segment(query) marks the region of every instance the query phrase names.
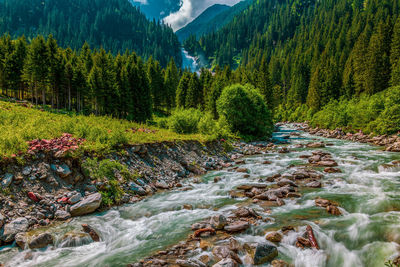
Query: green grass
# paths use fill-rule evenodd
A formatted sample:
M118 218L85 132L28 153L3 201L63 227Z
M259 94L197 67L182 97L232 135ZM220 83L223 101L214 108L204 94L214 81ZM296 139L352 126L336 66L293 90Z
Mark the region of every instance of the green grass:
M188 135L178 134L166 129L160 129L153 126L135 123L109 117L89 116L69 114L59 114L27 107L12 103L0 101L0 157L8 157L14 154L23 153L27 151L28 147L27 141L38 139L50 139L59 137L64 133L69 133L78 138L83 138L87 141L81 146L84 151L100 153L107 153L122 145L150 143L170 141L197 140L201 142L211 141L212 137L198 134ZM133 132L132 129L138 129L144 128L155 132Z

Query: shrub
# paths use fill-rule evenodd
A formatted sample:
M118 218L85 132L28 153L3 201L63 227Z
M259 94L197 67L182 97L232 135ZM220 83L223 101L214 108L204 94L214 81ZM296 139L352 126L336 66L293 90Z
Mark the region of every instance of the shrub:
M207 135L212 135L217 134L218 130L218 122L213 119L213 115L211 113L207 113L203 116L202 116L198 124L198 127L199 133Z
M170 129L175 132L181 134L188 134L197 133L198 131L198 125L202 115L201 111L192 108L190 109L178 109L174 111L168 122L169 128Z
M225 117L230 129L234 132L238 132L243 137L258 138L262 138L270 136L273 130L273 125L270 111L267 108L265 101L259 92L253 87L249 85L244 86L237 84L225 88L217 102L217 109L219 116Z

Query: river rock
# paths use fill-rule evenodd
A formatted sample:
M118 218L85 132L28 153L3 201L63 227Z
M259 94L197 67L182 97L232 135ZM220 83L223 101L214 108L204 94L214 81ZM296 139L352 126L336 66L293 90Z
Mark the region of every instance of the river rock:
M238 217L257 217L257 215L255 211L253 209L245 207L241 207L236 210L232 212Z
M73 217L78 216L89 214L93 212L98 208L99 208L102 200L102 197L100 193L96 193L86 197L76 204L71 207L71 214Z
M306 186L312 188L321 188L322 186L321 182L319 181L314 181L307 183Z
M290 265L286 262L282 260L278 260L276 259L272 261L271 264L272 267L289 267Z
M337 206L331 205L330 205L326 207L327 212L333 215L338 216L342 215L342 214Z
M216 216L211 217L210 222L211 225L214 229L219 230L223 230L227 223L226 217L224 215L220 214L218 215L214 215Z
M265 263L270 262L276 257L278 256L278 251L276 246L266 243L246 243L245 246L246 251L250 254L252 261L254 265L260 265Z
M207 265L197 260L187 260L177 259L175 263L179 266L182 267L206 267Z
M239 266L237 262L234 260L230 258L225 258L227 259L224 259L218 262L211 267L237 267Z
M282 238L282 235L279 233L275 231L273 232L272 232L266 235L266 240L267 240L271 242L275 242L277 243L281 242Z
M85 233L89 234L94 242L99 242L100 240L100 238L98 234L90 225L86 224L82 224L82 228Z
M66 220L70 218L71 218L71 214L69 212L62 210L57 210L54 215L57 220L65 221Z
M1 186L4 188L6 188L10 186L13 180L13 176L14 177L12 174L8 173L6 173L3 177L2 181L1 182Z
M27 236L25 232L20 233L16 234L15 239L15 241L18 247L22 248L20 249L25 249L27 241Z
M49 245L53 245L54 242L53 237L51 234L47 233L43 233L35 237L30 241L28 246L29 246L30 249L38 249L47 247Z
M317 166L324 167L335 167L339 165L334 161L330 161L324 160L326 161L320 161L316 163Z
M338 168L330 167L328 167L324 169L324 172L329 173L342 173L342 171Z
M310 143L306 145L308 148L324 148L325 146L326 145L322 142L317 142L313 143Z
M237 171L236 172L244 173L248 173L250 171L246 168L239 168L235 170Z
M155 185L157 188L162 189L169 189L169 188L168 184L164 181L162 180L160 180L156 182Z
M244 221L237 221L232 223L231 223L224 227L224 230L228 232L238 232L243 231L250 227L250 224L248 222Z
M298 187L297 184L296 184L292 181L288 179L284 178L280 180L279 180L277 184L278 184L279 187L284 187L282 186L289 185L294 187Z
M21 217L12 221L4 226L3 232L1 236L1 240L2 240L7 243L8 243L14 240L16 234L23 232L26 232L29 226L29 223L27 219L23 217Z
M133 182L130 182L129 185L129 189L135 193L139 195L144 196L147 194L146 190L141 186L140 186Z
M217 261L218 261L229 258L233 259L236 262L241 264L242 262L238 255L232 251L230 250L228 246L216 246L212 249L212 253Z
M71 232L66 234L65 234L61 240L60 245L60 247L77 247L89 244L93 242L93 240L88 233L77 233Z

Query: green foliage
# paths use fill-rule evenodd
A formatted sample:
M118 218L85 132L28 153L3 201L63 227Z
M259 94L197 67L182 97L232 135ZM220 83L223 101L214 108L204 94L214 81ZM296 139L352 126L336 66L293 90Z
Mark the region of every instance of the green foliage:
M173 112L173 113L169 119L168 125L171 130L177 133L184 134L190 134L197 133L198 131L198 125L200 120L202 116L202 114L199 110L195 109L178 109Z
M59 137L64 133L72 133L75 137L86 139L81 148L84 151L104 154L109 152L118 147L125 144L131 144L150 143L163 141L186 140L195 140L204 141L211 138L203 135L180 135L168 130L152 127L148 125L134 123L126 120L112 118L107 116L90 116L67 114L67 115L54 112L49 112L0 101L0 156L8 156L26 151L28 147L27 142L36 139L50 139ZM149 131L135 131L135 129L146 129Z
M343 99L340 101L333 101L331 102L313 116L311 122L313 126L318 126L324 128L334 129L340 127L353 131L361 130L366 133L385 134L393 134L400 131L400 87L393 87L372 96L364 95L360 97L349 100Z
M124 193L118 181L114 180L110 180L106 182L105 183L99 192L101 193L102 197L102 205L106 206L110 206L114 204L118 204L120 201Z
M240 133L242 136L246 136L258 138L264 138L270 136L273 130L273 125L270 112L267 108L264 100L260 93L251 86L249 85L244 86L236 84L225 88L217 102L217 110L219 115L225 117L232 131Z

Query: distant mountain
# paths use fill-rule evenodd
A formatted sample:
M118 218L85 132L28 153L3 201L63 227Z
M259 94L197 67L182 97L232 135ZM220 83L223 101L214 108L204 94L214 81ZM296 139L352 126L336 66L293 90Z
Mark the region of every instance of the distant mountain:
M29 39L39 34L46 36L52 34L62 47L70 47L77 50L86 42L93 48L103 48L114 53L130 50L146 58L152 56L165 67L172 56L179 66L182 61L179 41L171 28L164 24L148 20L144 14L125 0L71 0L67 1L53 0L9 0L0 2L0 34L8 33L14 38L24 35Z
M170 14L175 12L179 10L181 5L181 1L179 0L129 0L134 6L139 7L142 12L148 17L146 18L160 20L164 18Z
M230 22L237 15L247 8L254 0L246 0L240 2L232 7L225 5L216 4L212 6L207 9L194 20L190 23L181 29L176 32L177 35L180 41L184 41L191 35L195 35L198 37L205 34L218 30Z

